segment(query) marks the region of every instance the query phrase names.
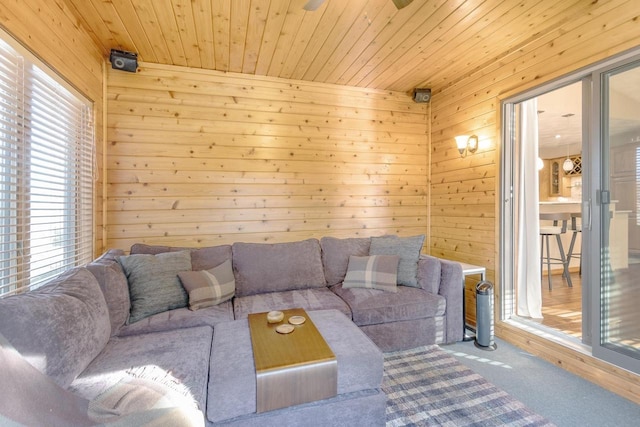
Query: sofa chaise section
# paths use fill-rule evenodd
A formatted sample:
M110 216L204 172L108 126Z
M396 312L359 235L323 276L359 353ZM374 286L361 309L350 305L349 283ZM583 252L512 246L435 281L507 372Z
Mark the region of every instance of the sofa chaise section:
M86 399L93 400L105 391L128 379L135 378L152 381L164 385L183 396L195 405L204 413L206 406L206 392L208 377L210 350L213 337L213 329L208 326L201 326L167 331L112 338L93 361L87 367L71 384L70 389Z
M13 391L20 396L38 396L41 401L35 402L31 411L25 404L12 414L23 420L48 419L52 425L94 425L118 420L135 413L128 421L129 425L135 420L184 419L179 413L177 418L171 418L172 408L185 408L185 412L196 415L204 411L208 365L213 331L211 327L192 328L185 330L123 338L111 336L110 310L97 279L87 268L79 267L65 272L41 287L26 293L0 299L0 342L3 354L21 355L9 368L5 365L2 369L13 369L28 376L30 380ZM104 405L107 395L118 395L136 381L135 396L150 396L146 391L154 388L169 399L168 412L146 411L154 408L136 399L128 405L128 413L122 412L122 404ZM13 381L13 372L0 371L0 382ZM59 408L51 404L60 400L74 403L74 407ZM122 394L121 399L130 400L127 395ZM0 414L0 425L5 413ZM77 424L73 420L84 420Z

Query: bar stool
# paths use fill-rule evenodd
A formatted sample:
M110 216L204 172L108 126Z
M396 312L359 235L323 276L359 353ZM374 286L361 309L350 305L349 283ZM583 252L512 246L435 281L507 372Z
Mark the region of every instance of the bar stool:
M567 230L567 224L571 219L570 213L541 213L539 217L541 221L553 221L553 225L540 225L541 245L541 275L542 277L543 267L546 262L547 266L547 273L549 290L552 290L551 268L551 264L563 264L563 275L566 279L569 287L572 287L568 266L568 261L562 244L561 235L565 234ZM550 252L549 237L555 235L560 256L560 258L552 258ZM546 243L546 258L544 254L545 243Z
M581 233L582 229L581 225L578 221L578 219L581 219L581 213L571 213L571 222L568 228L568 230L572 232L572 236L567 257L567 263L570 263L571 259L575 257L581 258L580 259L579 275L581 276L582 265L581 252L574 252L574 247L578 233Z

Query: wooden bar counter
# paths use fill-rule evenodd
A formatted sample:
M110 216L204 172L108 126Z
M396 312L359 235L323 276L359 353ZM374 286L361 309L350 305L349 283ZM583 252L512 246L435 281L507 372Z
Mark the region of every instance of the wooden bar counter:
M284 318L280 323L267 323L267 313L249 314L248 318L255 364L257 392L256 401L258 413L337 396L337 360L331 349L303 309L283 310ZM293 332L282 334L276 331L277 326L288 325L288 320L293 316L302 316L307 320L302 324L293 326Z

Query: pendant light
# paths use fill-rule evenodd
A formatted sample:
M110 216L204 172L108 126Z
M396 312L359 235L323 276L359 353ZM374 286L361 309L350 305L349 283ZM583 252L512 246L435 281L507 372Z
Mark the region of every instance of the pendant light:
M568 172L572 171L574 167L574 163L573 162L569 156L569 147L567 143L566 148L567 157L564 161L562 165L563 170L568 173ZM567 132L570 128L570 117L574 115L573 113L569 113L561 116L567 118L567 128L566 126L565 132Z

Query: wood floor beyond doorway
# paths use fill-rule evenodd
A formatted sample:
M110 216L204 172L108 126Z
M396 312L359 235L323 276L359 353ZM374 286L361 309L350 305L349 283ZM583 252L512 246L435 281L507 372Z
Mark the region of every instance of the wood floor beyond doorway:
M543 277L542 296L542 309L543 319L541 324L581 340L582 336L582 281L578 272L573 272L571 276L573 287L568 287L561 274L552 274L552 290L548 289L546 276ZM640 277L640 263L635 263L628 268L616 271L616 278L624 283L635 283L635 277ZM637 332L638 328L634 326L634 330L623 335L624 339L620 339L620 343L640 350L640 336ZM634 295L630 294L626 297L635 313ZM636 325L638 322L627 322Z
M571 336L581 339L582 335L582 293L581 278L578 272L570 274L573 287L568 287L561 274L552 275L552 290L548 290L546 275L543 279L542 296L542 311L544 318L542 322L543 325L556 329Z

